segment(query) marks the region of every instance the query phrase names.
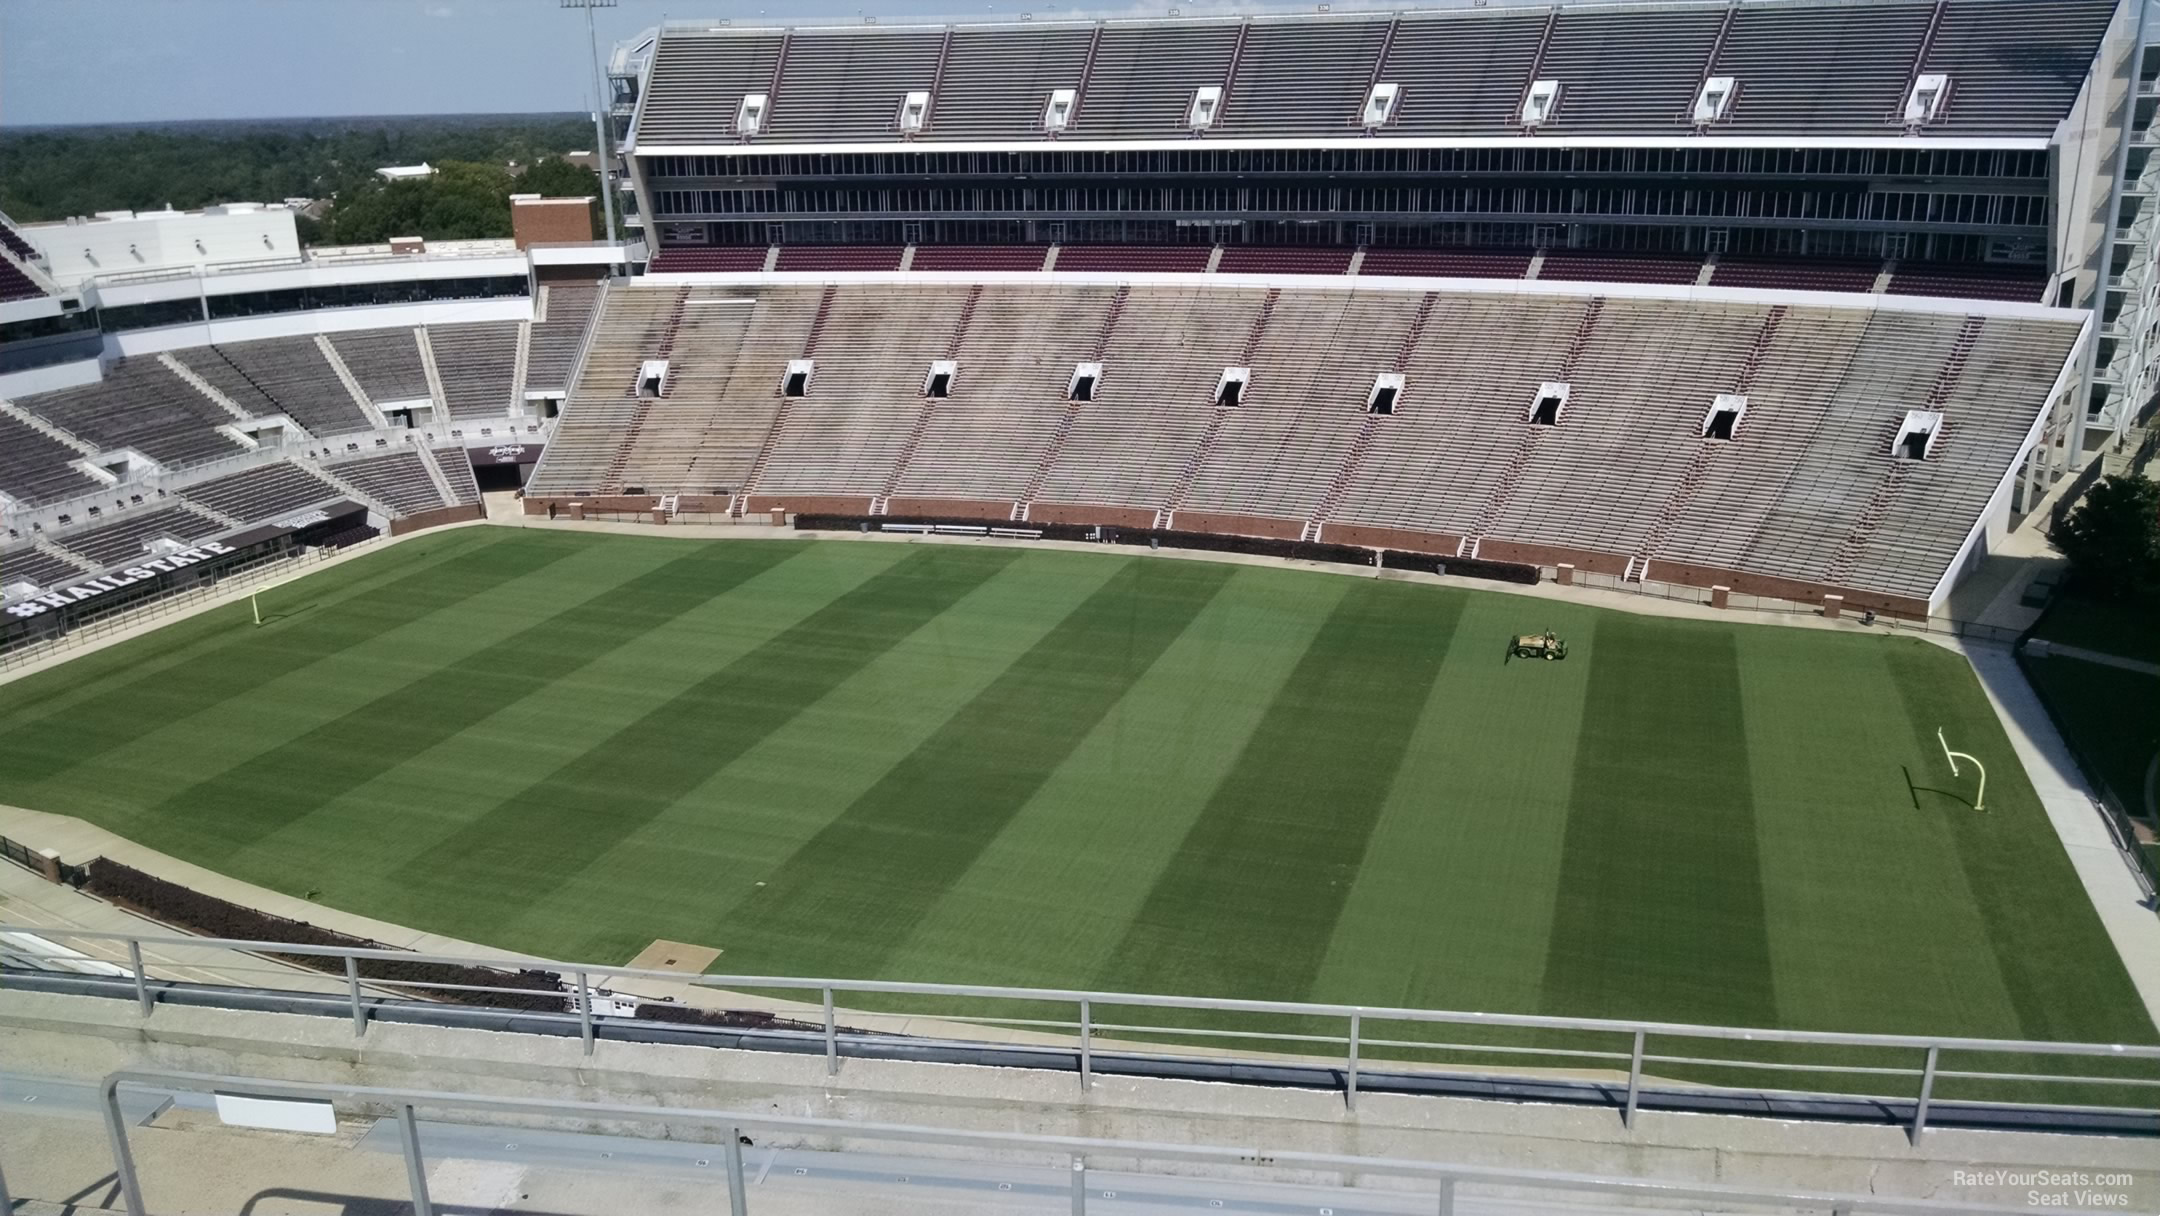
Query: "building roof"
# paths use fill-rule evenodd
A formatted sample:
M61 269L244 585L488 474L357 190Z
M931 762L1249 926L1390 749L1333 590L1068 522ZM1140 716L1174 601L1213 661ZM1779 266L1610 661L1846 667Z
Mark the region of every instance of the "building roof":
M897 142L932 144L1046 141L1045 114L1053 89L1076 91L1061 141L1516 138L1533 81L1557 81L1560 97L1538 136L1686 138L1701 135L1895 138L1908 134L1906 103L1920 75L1948 75L1948 96L1922 135L2046 139L2071 108L2088 74L2118 0L1689 0L1671 4L1476 9L1394 14L1279 15L1128 21L788 29L674 24L661 33L633 137L638 152ZM1711 77L1733 77L1732 100L1719 120L1697 127L1696 98ZM1187 123L1195 89L1222 88L1217 119L1197 135ZM1399 96L1385 124L1368 131L1362 120L1371 89L1392 82ZM900 110L908 92L931 94L920 130L902 135ZM755 135L737 131L744 96L769 98Z

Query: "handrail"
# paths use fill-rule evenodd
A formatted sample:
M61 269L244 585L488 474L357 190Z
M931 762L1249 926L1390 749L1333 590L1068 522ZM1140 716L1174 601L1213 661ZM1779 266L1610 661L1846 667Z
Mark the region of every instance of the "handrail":
M416 1124L417 1108L639 1124L698 1123L724 1129L725 1174L732 1212L746 1213L749 1199L741 1150L743 1131L966 1148L1006 1154L1034 1153L1069 1157L1072 1173L1071 1212L1086 1216L1088 1159L1128 1162L1182 1162L1258 1171L1292 1170L1353 1176L1388 1175L1439 1184L1439 1213L1453 1216L1460 1186L1556 1190L1660 1201L1826 1211L1846 1216L1867 1212L1898 1216L1993 1216L2032 1210L2022 1206L1800 1190L1770 1191L1719 1183L1689 1182L1436 1162L1397 1157L1371 1157L1252 1145L1220 1146L1043 1134L969 1130L692 1107L668 1107L493 1096L398 1088L337 1085L174 1071L121 1070L100 1081L101 1108L114 1158L115 1174L130 1216L145 1216L141 1186L118 1093L123 1085L197 1093L237 1093L252 1097L389 1107L395 1112L415 1213L431 1216L425 1155ZM2049 1209L2093 1213L2093 1208Z
M1634 1032L1727 1040L1890 1048L1939 1048L1964 1051L2080 1055L2160 1061L2160 1045L2122 1044L1727 1027L1690 1023L1440 1010L1400 1007L1108 992L1098 990L813 977L700 974L509 955L444 955L385 948L321 946L260 940L148 935L0 923L0 932L137 943L144 946L180 946L282 954L465 966L507 971L536 970L624 979L651 979L724 989L773 989L967 997L1062 1003L1081 1001L1121 1006L1336 1017L1354 1015L1385 1020L1596 1032Z
M1809 1084L1807 1076L1917 1079L1917 1093L1897 1094L1815 1080L1814 1087L1738 1086L1710 1077L1653 1077L1653 1100L1663 1105L1693 1095L1868 1104L1904 1124L1915 1141L1925 1132L1939 1080L2078 1087L2051 1097L1955 1096L1960 1111L2027 1118L2129 1117L2140 1128L2160 1115L2160 1075L2048 1074L2006 1062L1989 1069L1943 1067L1943 1052L2160 1062L2160 1046L1726 1027L1685 1023L1005 986L778 976L707 975L509 956L431 954L384 948L109 932L0 924L0 932L61 940L125 943L134 998L144 1018L152 1017L164 987L154 987L143 962L144 947L183 947L342 960L346 991L324 998L348 1012L357 1038L385 1006L363 1000L363 979L371 987L419 993L495 993L562 1002L562 1012L524 1009L519 1016L575 1026L585 1055L592 1055L605 1016L594 1009L599 984L648 979L696 988L814 993L792 1026L765 1032L796 1041L821 1041L828 1075L838 1075L844 1040L852 1054L874 1053L892 1034L842 1029L836 994L943 997L1078 1006L1078 1021L1056 1021L1017 1009L1010 1018L971 1009L948 1030L909 1030L909 1041L942 1048L1010 1050L1015 1044L966 1032L981 1024L1066 1031L1030 1048L1076 1061L1081 1089L1090 1089L1106 1031L1127 1041L1110 1049L1129 1063L1175 1060L1227 1069L1269 1060L1338 1077L1346 1105L1355 1110L1360 1086L1360 1054L1375 1048L1507 1059L1541 1055L1608 1067L1567 1076L1566 1085L1598 1085L1630 1125L1645 1098L1645 1065L1764 1072ZM1343 1019L1348 1035L1276 1028L1228 1031L1207 1027L1107 1024L1097 1016L1106 1006ZM1539 1044L1400 1040L1366 1034L1370 1022L1473 1026L1522 1031L1560 1031L1617 1036L1613 1051ZM1650 1050L1651 1038L1898 1050L1914 1053L1911 1062L1771 1059ZM363 976L362 964L377 961L554 974L562 990L497 987L469 975L429 977ZM1421 1076L1411 1060L1366 1056L1365 1068L1386 1070L1396 1086ZM1143 1050L1154 1037L1188 1041L1178 1056ZM2092 1090L2139 1094L2129 1106L2091 1102ZM1194 1045L1236 1039L1264 1042L1262 1049ZM1477 1076L1510 1076L1497 1065L1468 1065ZM224 979L185 988L246 987ZM879 1017L875 1009L857 1009L847 1017ZM1432 1079L1464 1075L1460 1064ZM1616 1079L1625 1069L1624 1105ZM912 1015L937 1021L936 1011Z
M1096 990L829 978L706 974L689 977L680 972L509 956L440 955L385 948L318 946L260 940L147 935L0 924L0 930L83 940L112 940L148 945L207 947L255 953L274 953L466 966L509 971L536 970L658 980L727 989L837 990L892 995L952 996L1051 1002L1088 1001L1123 1006L1342 1017L1354 1014L1387 1020L1479 1024L1535 1029L1650 1033L1732 1040L1891 1048L1937 1047L1956 1050L2087 1055L2160 1060L2160 1045L2106 1044L1725 1027L1687 1023L1431 1010L1415 1008L1104 992Z

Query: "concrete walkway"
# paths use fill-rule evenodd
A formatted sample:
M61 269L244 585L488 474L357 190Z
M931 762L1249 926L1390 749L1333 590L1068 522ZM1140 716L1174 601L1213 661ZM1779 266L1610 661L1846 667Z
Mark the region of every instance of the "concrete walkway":
M2160 919L2120 853L2067 746L2007 647L1971 646L1965 651L2081 880L2156 1027L2160 1025Z

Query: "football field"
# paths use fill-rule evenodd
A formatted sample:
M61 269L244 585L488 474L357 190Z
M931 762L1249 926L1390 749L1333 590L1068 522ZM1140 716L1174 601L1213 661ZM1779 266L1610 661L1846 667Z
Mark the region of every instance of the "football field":
M720 948L717 970L1115 989L1865 1031L2151 1042L2155 1033L1973 675L1960 657L1917 639L1640 616L1512 595L1132 552L844 541L700 541L472 527L414 539L265 594L260 628L243 601L0 688L0 802L80 816L205 867L349 911L525 952L621 963L657 938ZM1503 661L1507 636L1552 627L1572 645L1566 662ZM1987 812L1944 764L1936 728L1988 766Z

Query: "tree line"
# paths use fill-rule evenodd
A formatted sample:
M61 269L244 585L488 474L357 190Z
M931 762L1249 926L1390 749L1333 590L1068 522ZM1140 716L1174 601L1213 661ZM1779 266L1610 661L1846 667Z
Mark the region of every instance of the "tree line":
M560 159L561 153L592 146L592 127L576 115L297 121L255 124L202 124L140 128L89 127L0 132L0 209L19 222L56 220L103 210L190 209L226 201L273 202L296 197L332 200L320 221L302 218L301 238L310 244L361 244L414 235L437 239L499 238L510 235L509 194L529 191L554 197L598 194L597 175ZM378 167L426 161L439 170L433 178L386 182L374 174Z

